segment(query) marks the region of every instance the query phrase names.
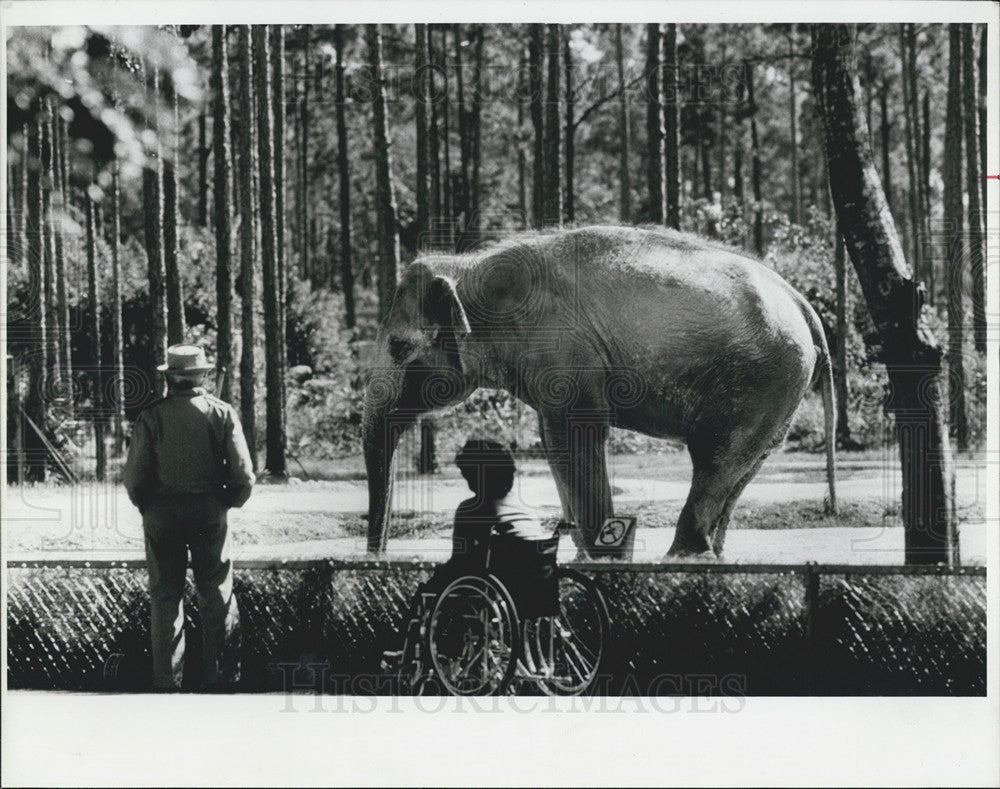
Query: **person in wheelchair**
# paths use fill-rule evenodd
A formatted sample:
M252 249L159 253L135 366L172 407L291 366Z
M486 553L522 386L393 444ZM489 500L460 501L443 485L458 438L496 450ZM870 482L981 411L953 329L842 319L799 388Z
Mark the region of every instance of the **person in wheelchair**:
M554 546L551 532L545 530L533 512L520 501L513 491L516 468L514 456L508 447L492 439L469 439L455 458L456 465L474 495L460 503L455 513L451 558L438 568L428 583L426 591L439 591L459 573L487 570L502 579L521 607L537 602L526 599L527 594L535 597L542 593L539 584L546 576L546 570L554 565Z
M512 493L516 471L514 456L508 447L492 439L469 439L454 460L474 496L461 502L455 513L451 557L437 568L430 579L418 587L411 608L415 615L409 629L418 628L424 601L431 595L438 596L457 576L488 572L498 577L510 593L520 616L529 617L553 613L558 606L558 588L554 581L555 553L558 542L541 524L535 514ZM390 664L402 654L393 651L383 654Z

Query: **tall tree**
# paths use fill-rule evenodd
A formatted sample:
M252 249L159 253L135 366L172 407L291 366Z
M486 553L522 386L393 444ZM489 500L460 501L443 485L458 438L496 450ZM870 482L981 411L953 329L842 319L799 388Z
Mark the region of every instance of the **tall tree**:
M462 49L464 42L461 24L452 24L452 30L455 53L455 60L457 114L460 148L459 193L455 213L462 216L461 221L460 234L464 232L469 219L469 169L471 150L464 96L465 74L464 76Z
M90 353L91 377L91 395L96 453L96 479L101 480L105 479L106 463L106 452L104 439L103 384L101 371L100 310L98 299L98 279L96 259L95 208L93 199L88 190L85 196L86 208L86 250L88 293L88 317L87 336Z
M25 226L28 278L28 304L29 336L33 352L28 354L29 385L24 406L25 414L38 428L46 429L46 396L48 384L46 306L44 295L44 269L41 148L42 127L44 123L37 102L31 108L34 119L28 124L27 137L26 217ZM35 430L28 426L23 426L26 478L32 481L44 481L46 476L45 446Z
M415 24L415 53L414 106L416 142L416 179L415 192L417 211L418 245L424 246L430 229L430 160L429 119L430 103L428 91L427 46L427 24Z
M111 303L112 323L112 379L113 383L112 398L114 409L114 445L116 453L120 453L123 449L125 413L125 390L122 303L122 278L120 256L121 225L120 220L120 170L117 158L112 168L110 193L111 209L111 242L110 246L112 269Z
M757 122L757 112L758 108L755 100L754 81L754 65L748 60L744 62L751 137L751 181L754 205L753 234L753 246L755 254L762 257L764 253L763 226L763 203L761 177L761 160L759 138Z
M206 228L208 221L208 163L210 152L207 136L207 113L203 109L198 113L197 123L198 145L198 197L196 222L199 227Z
M372 103L376 182L376 199L379 259L378 274L379 320L384 320L387 316L395 289L399 259L399 240L397 228L397 211L392 179L391 148L385 98L385 79L382 68L382 37L379 24L366 25L366 38L372 82L375 86L375 95Z
M266 450L265 467L272 475L283 476L287 474L285 453L286 437L285 429L283 349L281 343L279 292L277 278L277 246L275 212L273 99L272 95L269 29L268 25L254 25L252 29L254 61L253 70L255 85L260 193L260 212L263 308L264 313L266 402Z
M629 168L630 134L630 121L625 77L624 52L622 37L622 26L619 22L614 25L615 35L615 52L618 81L618 89L619 133L620 137L619 150L620 159L619 168L619 220L624 223L631 221L631 180Z
M480 208L482 155L481 147L482 127L481 119L483 103L482 76L484 52L485 28L484 24L476 24L474 28L473 41L473 65L469 117L467 127L470 133L469 149L470 159L470 175L468 204L469 210L468 235L471 242L477 243L481 229L481 212Z
M665 182L664 193L665 204L664 213L665 225L680 230L680 104L679 67L677 43L677 24L667 23L663 43L663 82L662 86L664 125L663 151Z
M985 307L983 255L985 242L983 216L980 206L981 180L978 129L979 124L975 67L975 49L972 24L962 24L962 69L964 133L966 164L968 246L967 250L972 284L973 330L975 350L985 355L987 332Z
M664 134L664 118L660 92L661 74L661 31L659 23L648 23L646 27L646 120L647 142L647 181L649 197L649 221L659 224L664 221L664 170L662 154L662 141Z
M222 372L221 389L215 395L228 402L233 402L232 375L228 375L233 363L232 324L232 236L231 223L230 172L232 168L232 153L230 143L230 107L228 43L225 26L215 24L212 28L212 44L211 89L213 98L214 200L214 216L216 249L217 365Z
M152 357L155 363L165 356L167 344L167 306L165 288L166 273L164 262L163 214L162 191L162 167L158 124L154 120L152 142L147 154L147 161L143 171L143 190L144 234L150 302L153 316L152 325ZM159 104L159 70L151 66L146 66L147 102L158 114ZM156 370L150 370L150 380L154 392L163 391L163 382L157 379Z
M532 23L529 27L529 94L530 112L534 134L533 141L533 183L532 218L534 228L544 225L545 205L545 172L544 159L545 155L544 136L542 55L544 36L544 25Z
M562 193L560 107L560 52L561 48L560 24L548 24L546 34L546 54L547 58L546 79L546 108L544 128L545 204L545 224L560 225L562 221Z
M891 161L890 157L891 149L891 130L888 106L889 83L887 79L883 79L879 94L880 116L880 132L882 163L882 174L886 199L891 211L893 200L893 190L891 174Z
M450 92L448 75L449 71L447 49L447 25L440 25L441 43L437 60L443 81L441 108L442 120L443 162L444 166L442 204L446 227L447 238L449 246L454 245L454 219L455 215L454 192L451 171L450 118Z
M178 136L179 117L178 98L170 75L162 82L171 120L167 130L167 151L163 158L162 175L163 217L162 223L167 310L167 331L169 344L184 343L185 335L184 305L178 260L178 200L175 164L179 153Z
M338 173L340 222L340 276L345 304L345 321L349 330L354 330L356 323L351 241L351 209L347 127L346 120L346 104L344 46L344 26L337 24L334 28L336 55L335 85L336 93L336 119L338 146L337 163Z
M441 99L437 84L438 70L436 66L436 51L434 47L433 26L429 26L426 34L427 44L426 62L427 74L427 92L430 106L429 121L429 182L430 186L429 207L431 218L431 227L436 241L442 227L443 210L441 194L440 171L441 146L439 122Z
M903 106L908 186L908 215L911 232L911 252L914 272L919 280L921 273L920 259L922 226L921 222L922 204L920 193L921 182L917 157L917 141L919 133L917 127L917 107L913 95L915 61L910 46L912 35L912 24L900 24L898 28L902 77Z
M285 146L286 125L284 68L285 64L285 32L283 24L271 25L271 57L273 112L275 219L277 298L279 314L277 320L280 339L282 368L287 367L286 318L287 296L286 239L285 216L286 205ZM283 400L285 394L282 386Z
M518 197L518 209L521 221L521 226L524 230L531 226L528 204L527 185L527 161L525 123L525 106L527 98L528 82L527 76L528 68L528 60L526 52L522 52L520 67L518 72L517 93L517 139Z
M575 219L575 160L575 95L573 81L573 63L570 45L569 26L563 39L563 64L565 79L565 139L564 144L565 152L565 188L564 211L567 222L572 223Z
M848 412L847 357L846 353L847 341L847 313L846 304L847 286L846 253L844 239L839 226L835 220L835 293L836 347L834 363L834 375L837 406L837 438L841 445L847 447L851 441L851 437Z
M309 163L309 136L310 114L309 96L312 53L311 47L312 27L304 24L303 73L299 112L300 139L299 154L299 189L300 195L299 208L300 271L303 278L313 280L310 255L310 214Z
M69 307L67 287L66 255L64 242L63 223L67 220L68 205L65 199L67 188L64 182L66 175L64 166L65 156L62 148L65 144L65 136L59 133L62 123L58 113L52 113L52 132L53 152L51 165L52 199L54 254L56 328L59 340L55 343L55 349L59 356L60 389L65 395L65 406L69 415L73 412L72 362Z
M841 230L880 341L882 357L892 388L886 407L894 416L902 470L902 505L906 563L955 563L958 558L951 484L950 450L943 412L941 352L927 323L922 291L906 263L872 159L866 123L858 102L859 87L854 56L855 26L839 24L813 24L812 29L812 84L824 130L831 192Z
M980 179L981 185L981 204L984 220L984 228L987 206L987 151L987 25L981 25L978 64L978 108L980 172L984 176Z
M924 90L921 112L922 116L921 158L923 191L924 199L923 214L926 228L929 229L931 216L930 155L932 130L930 122L930 111L929 90ZM928 296L931 304L935 304L935 277L934 256L930 255L927 260Z
M798 112L796 89L796 66L795 23L788 24L787 33L789 92L790 148L791 155L790 170L791 184L790 188L792 197L790 221L794 224L799 224L802 219L801 207L802 203L799 167Z
M52 213L53 173L53 112L51 102L46 99L41 117L41 192L42 202L41 225L43 252L43 285L45 308L46 338L49 345L46 352L47 378L50 386L61 384L60 363L60 336L57 317L55 271L55 245L54 238L55 222ZM70 392L66 394L71 398Z
M965 398L964 349L964 264L964 227L962 181L962 151L963 119L961 73L962 65L962 31L960 23L950 23L949 28L949 59L943 170L943 202L945 231L948 235L947 277L948 359L950 394L950 426L960 451L966 450L968 442L968 427Z
M255 234L253 204L253 147L252 132L254 120L253 72L251 46L251 29L249 25L238 25L239 58L238 118L239 146L238 169L242 214L240 218L240 247L241 267L239 285L241 304L240 409L242 424L254 467L256 467L255 385L256 381L254 312L256 304L255 265Z

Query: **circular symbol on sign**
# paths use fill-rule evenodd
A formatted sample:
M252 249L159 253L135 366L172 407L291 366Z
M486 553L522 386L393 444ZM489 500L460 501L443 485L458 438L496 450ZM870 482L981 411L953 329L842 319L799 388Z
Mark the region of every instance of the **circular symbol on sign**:
M626 528L626 523L621 520L609 520L603 527L598 537L598 541L603 545L614 545L621 541L624 536Z

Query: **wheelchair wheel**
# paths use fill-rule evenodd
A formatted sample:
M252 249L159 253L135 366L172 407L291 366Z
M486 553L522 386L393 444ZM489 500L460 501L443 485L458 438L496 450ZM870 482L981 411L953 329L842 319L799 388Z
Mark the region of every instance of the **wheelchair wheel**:
M439 596L432 610L427 630L427 652L438 680L448 693L462 696L503 694L510 682L517 665L520 628L514 604L506 588L493 576L466 575L453 580Z
M548 695L577 695L587 692L596 680L609 644L610 634L610 620L603 596L592 580L578 571L558 567L555 572L559 588L559 614L525 621L523 628L523 661L539 688Z

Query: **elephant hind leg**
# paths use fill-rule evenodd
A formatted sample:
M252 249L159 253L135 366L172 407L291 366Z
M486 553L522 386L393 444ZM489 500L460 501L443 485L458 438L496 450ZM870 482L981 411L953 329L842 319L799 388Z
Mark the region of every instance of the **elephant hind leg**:
M698 452L692 452L693 468L692 483L687 500L679 518L674 540L667 556L688 556L702 554L720 555L724 544L726 531L731 514L736 502L746 486L754 477L768 453L760 452L747 461L745 454L742 458L716 458L710 461L700 459Z

